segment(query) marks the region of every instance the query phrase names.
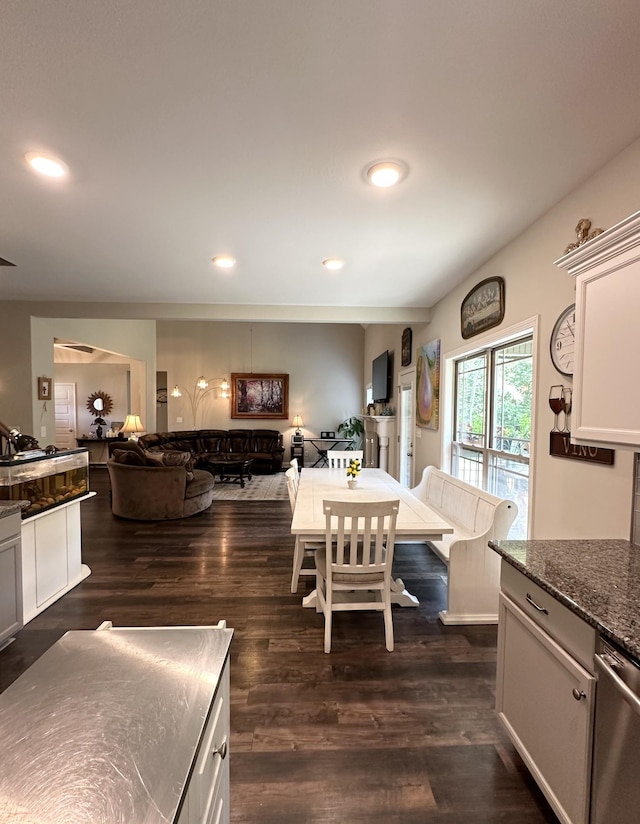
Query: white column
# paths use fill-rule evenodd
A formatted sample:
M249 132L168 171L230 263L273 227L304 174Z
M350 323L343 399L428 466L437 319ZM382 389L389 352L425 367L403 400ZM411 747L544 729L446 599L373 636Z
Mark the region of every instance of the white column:
M379 467L385 471L388 471L389 459L389 442L395 427L395 417L389 416L375 416L376 425L376 429L379 439Z
M374 456L373 462L365 464L368 466L378 467L388 472L389 460L389 452L390 438L393 437L395 430L395 416L363 416L363 420L365 431L365 440L369 437L374 430L377 435L379 447L378 456Z

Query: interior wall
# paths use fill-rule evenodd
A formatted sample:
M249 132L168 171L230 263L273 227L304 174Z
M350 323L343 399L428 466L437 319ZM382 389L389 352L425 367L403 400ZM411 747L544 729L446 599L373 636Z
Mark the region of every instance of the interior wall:
M91 425L96 417L87 408L88 397L95 392L100 391L104 392L110 396L113 402L113 408L109 415L102 415L109 425L114 421L124 422L127 412L127 374L129 370L128 365L118 364L65 364L55 363L55 382L76 383L76 405L77 437L88 437L91 432Z
M129 411L140 416L147 431L155 431L155 396L156 342L155 321L136 321L130 320L35 317L29 315L24 319L31 329L30 371L35 386L35 376L44 375L52 378L55 374L53 338L69 340L115 353L129 359L131 375L130 393L131 407ZM52 442L55 431L54 403L37 401L37 393L34 389L31 395L33 434L44 443ZM31 392L22 380L21 392ZM17 313L23 306L14 305ZM0 342L4 337L0 331Z
M15 304L0 300L0 350L3 354L0 358L0 420L10 428L17 428L24 433L34 435L33 426L32 399L37 396L37 382L35 376L32 381L30 327L27 313L15 309Z
M169 393L168 402L168 429L261 427L277 429L285 434L285 444L288 450L293 416L300 413L304 422L303 434L310 438L324 430L335 430L344 419L361 412L363 401L362 365L364 353L364 329L355 324L237 323L182 321L157 321L157 366L167 372ZM289 414L287 420L239 420L230 418L230 400L223 399L216 388L202 400L194 428L187 390L193 393L196 380L202 375L218 386L223 377L228 378L233 373L285 373L289 375ZM181 398L171 397L171 388L178 383L184 392ZM314 457L314 447L305 444L305 463Z
M562 311L575 300L575 284L572 278L553 264L562 255L568 243L575 240L575 227L581 218L589 217L594 227L609 228L637 210L640 185L640 141L637 141L543 216L526 231L483 265L434 307L430 324L414 330L414 348L440 337L443 357L467 344L471 347L482 343L482 335L464 342L460 333L460 305L467 292L483 278L498 275L505 279L505 317L501 327L505 329L535 315L539 316L539 333L537 341L537 384L533 428L534 466L531 538L628 538L630 533L633 453L617 448L614 467L610 467L549 456L549 433L554 422L548 403L548 389L553 384L571 385L571 379L560 375L553 367L549 353L549 340L554 323ZM440 465L442 454L442 424L438 431L423 430L415 448L418 477L426 464ZM389 331L370 326L366 333L365 359L371 352L371 340L378 348ZM448 389L441 385L441 404ZM394 331L395 346L399 348L399 338Z

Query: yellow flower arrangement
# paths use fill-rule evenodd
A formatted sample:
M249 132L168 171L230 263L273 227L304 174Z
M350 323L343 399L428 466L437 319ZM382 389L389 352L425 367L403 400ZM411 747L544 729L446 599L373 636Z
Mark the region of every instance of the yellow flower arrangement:
M361 469L361 464L359 459L350 459L349 465L346 471L347 476L352 479L356 479L360 473Z

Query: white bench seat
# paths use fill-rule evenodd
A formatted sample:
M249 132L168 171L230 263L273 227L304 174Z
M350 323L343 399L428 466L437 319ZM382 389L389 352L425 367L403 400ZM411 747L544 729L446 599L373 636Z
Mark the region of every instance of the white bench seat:
M421 482L410 491L452 525L455 532L444 536L442 540L429 542L429 546L448 567L447 584L447 609L440 612L439 616L444 624L480 624L497 623L500 580L500 556L488 547L488 540L505 539L517 514L517 507L514 502L499 498L457 479L433 466L427 466L424 471Z

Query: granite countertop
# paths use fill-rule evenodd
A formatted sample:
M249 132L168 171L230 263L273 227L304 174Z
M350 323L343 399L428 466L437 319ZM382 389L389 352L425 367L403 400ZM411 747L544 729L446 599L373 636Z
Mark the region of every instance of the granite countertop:
M22 501L0 501L0 518L7 517L17 513L20 513L23 508L29 506L30 502L26 500Z
M489 546L511 564L629 654L640 661L640 548L625 540L552 540L516 541L489 541Z

